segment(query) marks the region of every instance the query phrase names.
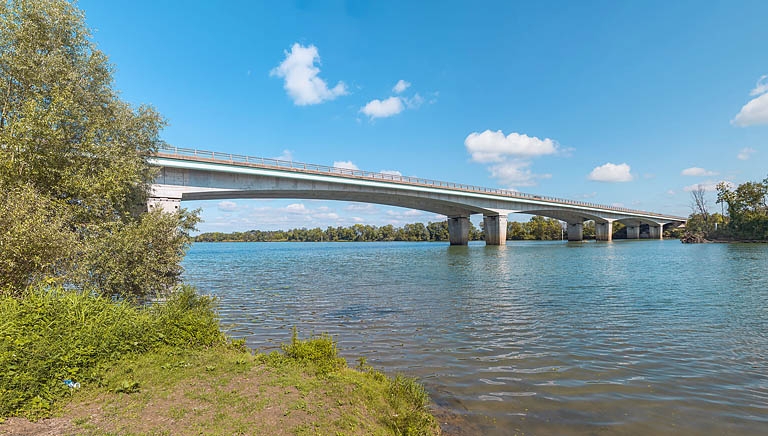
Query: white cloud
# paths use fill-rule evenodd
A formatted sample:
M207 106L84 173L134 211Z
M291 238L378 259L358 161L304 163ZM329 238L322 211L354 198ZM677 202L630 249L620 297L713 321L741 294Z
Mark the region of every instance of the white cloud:
M628 182L634 179L631 173L631 169L629 165L625 163L619 164L607 163L593 169L588 176L589 180L604 182Z
M287 161L292 161L293 159L293 152L290 150L285 149L287 150L283 150L282 154L279 156L272 158L276 160Z
M765 79L768 79L768 75L762 75L758 80L754 89L751 90L749 95L754 96L762 94L768 92L768 81Z
M682 189L686 192L689 192L697 190L700 188L707 192L712 192L716 191L716 188L719 183L726 183L730 187L736 186L732 182L724 181L710 181L712 180L701 183L699 183L686 186Z
M359 169L353 162L349 161L335 161L332 166L336 168L355 170L359 170Z
M667 191L667 195L673 196L677 194L676 193L675 191L670 189L670 190Z
M382 174L398 176L402 176L402 174L400 171L394 170L383 170L379 172Z
M741 149L739 153L737 154L737 158L740 160L748 160L750 159L752 154L756 153L755 149L748 147L746 147Z
M731 122L731 124L743 127L761 124L768 124L768 80L768 75L763 75L758 80L754 89L751 90L749 96L757 96L745 104Z
M290 204L285 207L285 209L288 213L297 214L307 214L311 212L309 211L303 203L293 203L295 204Z
M318 220L339 220L340 216L336 213L332 212L328 213L323 213L315 214L313 215L313 219Z
M407 88L411 86L411 83L400 79L393 88L392 91L399 94L406 90Z
M236 210L237 208L237 203L231 201L225 200L220 202L217 205L218 210L225 212L232 212Z
M481 163L493 163L488 168L492 177L508 187L517 186L531 186L536 185L536 179L551 178L550 174L534 174L530 169L531 163L529 159L538 156L560 153L559 143L549 138L542 139L515 132L505 136L501 130L496 131L486 130L481 133L473 132L465 138L464 144L473 161Z
M691 167L685 169L681 171L681 175L688 176L713 176L719 174L716 172L703 169L705 168L695 167Z
M463 143L475 162L485 163L492 162L500 162L504 160L505 156L530 157L544 155L555 154L558 150L558 144L553 140L548 138L542 139L514 132L505 136L501 130L495 131L487 130L481 133L474 132L468 135Z
M359 110L370 118L370 119L390 117L402 112L405 108L402 98L394 96L383 100L374 99Z
M361 213L370 214L379 213L379 208L373 204L368 203L358 204L348 204L344 209L347 211L352 211Z
M392 223L409 223L414 221L414 219L423 218L429 214L428 212L412 209L405 209L397 208L395 209L390 209L385 211L385 214Z
M551 178L551 174L534 174L530 169L531 162L526 160L516 159L512 159L489 167L492 177L496 179L504 185L509 187L532 186L536 185L535 179Z
M422 97L417 93L411 98L404 98L402 99L405 103L408 109L416 109L420 107L424 102L424 98Z
M295 104L300 106L318 104L348 93L346 86L341 80L334 87L329 89L327 83L318 76L320 69L315 65L320 63L319 51L314 45L304 46L294 42L290 52L285 51L286 59L270 72L270 76L276 76L284 79L284 88L292 98Z
M767 93L755 98L742 107L740 111L731 122L733 124L742 127L761 124L768 124L768 93Z

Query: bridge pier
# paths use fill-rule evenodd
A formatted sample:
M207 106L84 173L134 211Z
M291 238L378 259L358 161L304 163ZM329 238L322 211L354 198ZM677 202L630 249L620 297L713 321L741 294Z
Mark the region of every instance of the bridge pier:
M629 239L639 239L640 235L640 225L638 224L628 224L626 227L627 235L626 233L626 238Z
M506 245L507 221L507 215L492 215L490 216L484 216L484 229L486 245Z
M568 241L583 241L583 222L576 222L574 223L568 222L567 225Z
M468 245L470 222L468 216L457 216L448 218L448 228L450 245Z
M172 198L150 197L147 202L147 207L148 211L158 208L167 213L174 213L179 212L181 199L179 198Z
M598 241L612 241L612 236L613 230L612 221L608 221L604 222L595 222L595 239Z
M650 225L649 228L650 239L663 239L663 224L660 224L656 225Z

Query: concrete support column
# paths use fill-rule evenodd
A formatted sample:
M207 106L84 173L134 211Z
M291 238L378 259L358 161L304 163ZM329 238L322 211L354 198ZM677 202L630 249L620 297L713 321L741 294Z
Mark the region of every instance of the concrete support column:
M493 216L484 216L484 229L486 245L506 245L507 221L507 215L495 215Z
M147 203L147 207L150 211L156 208L160 209L165 213L177 213L180 209L180 205L181 199L177 198L170 198L150 197Z
M639 224L628 224L626 227L627 234L626 238L629 239L639 239L640 235L640 228Z
M595 223L595 235L597 241L612 241L612 236L613 230L612 221L602 223L598 222Z
M467 245L469 240L469 232L470 224L468 216L448 217L448 228L450 245Z
M650 239L663 239L663 224L658 224L660 225L650 225L649 228Z
M568 222L567 225L568 241L583 241L583 222L578 222L574 223Z

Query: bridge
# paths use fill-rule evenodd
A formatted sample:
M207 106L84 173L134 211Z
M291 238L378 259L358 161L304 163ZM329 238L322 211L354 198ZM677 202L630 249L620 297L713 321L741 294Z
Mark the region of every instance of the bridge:
M583 240L583 223L594 220L596 240L611 241L614 221L626 225L628 240L641 238L641 226L648 225L647 237L660 240L665 226L676 226L685 222L687 218L657 213L522 193L515 191L483 187L412 177L225 153L173 147L164 147L148 160L153 165L159 167L159 173L152 187L149 208L157 207L170 212L178 210L182 200L259 199L302 199L335 200L371 203L417 209L447 216L450 245L467 245L470 224L469 217L473 214L483 214L486 245L505 245L508 214L519 213L546 216L566 222L569 242Z

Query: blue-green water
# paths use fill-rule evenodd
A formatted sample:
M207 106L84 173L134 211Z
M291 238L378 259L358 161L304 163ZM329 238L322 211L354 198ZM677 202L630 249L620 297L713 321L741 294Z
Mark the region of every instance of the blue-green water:
M231 335L246 338L250 346L267 351L290 339L290 327L297 326L302 334L329 332L335 336L349 362L362 355L377 368L419 377L437 404L464 416L477 432L498 434L766 434L768 427L768 244L681 244L677 241L563 242L510 242L506 247L453 247L437 243L195 243L184 261L186 280L205 292L219 295L222 319Z

